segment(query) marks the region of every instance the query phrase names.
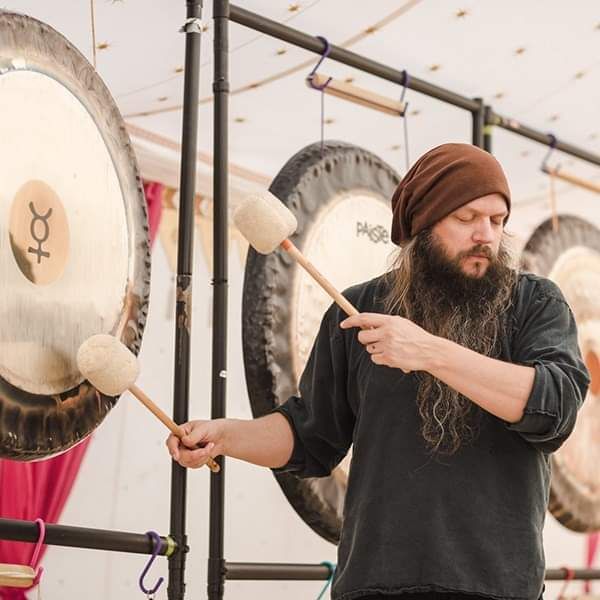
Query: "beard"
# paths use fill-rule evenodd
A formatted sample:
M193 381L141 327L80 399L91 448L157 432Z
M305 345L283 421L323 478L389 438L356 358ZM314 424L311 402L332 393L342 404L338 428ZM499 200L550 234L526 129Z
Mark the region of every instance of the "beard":
M506 335L507 313L518 274L510 267L511 257L503 243L495 257L487 246L476 245L450 259L436 236L429 229L417 234L412 254L411 275L403 307L408 318L433 335L445 338L486 356L496 358L500 355L502 338ZM422 435L430 451L449 455L454 454L463 444L471 442L477 437L481 410L470 400L426 371L420 371L415 373L418 381L417 403L422 425ZM480 276L471 276L463 271L461 264L465 257L475 254L487 256L487 270ZM476 272L481 273L482 265L478 264Z

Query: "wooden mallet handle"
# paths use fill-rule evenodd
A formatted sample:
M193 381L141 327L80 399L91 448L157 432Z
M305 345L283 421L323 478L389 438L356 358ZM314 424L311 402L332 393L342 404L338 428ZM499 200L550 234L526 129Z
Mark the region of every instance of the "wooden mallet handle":
M139 388L135 385L132 384L129 388L130 392L147 408L175 435L180 439L186 435L182 427L178 425L163 411ZM219 465L211 458L209 458L207 465L214 474L220 471Z
M572 174L563 171L557 168L547 167L544 169L546 173L554 176L565 181L581 187L588 190L596 193L600 193L600 185L594 182L586 180Z
M358 310L332 285L300 251L288 238L279 245L285 250L304 268L331 297L349 316L358 315Z

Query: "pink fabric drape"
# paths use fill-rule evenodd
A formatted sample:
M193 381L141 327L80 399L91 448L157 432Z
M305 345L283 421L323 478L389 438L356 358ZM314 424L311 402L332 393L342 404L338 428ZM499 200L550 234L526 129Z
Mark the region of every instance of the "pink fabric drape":
M162 200L164 185L157 182L144 182L144 193L145 193L148 210L148 215L151 245L153 244L160 222L162 214Z
M43 461L27 463L0 459L0 517L9 519L34 520L39 517L49 524L57 522L71 490L91 438L91 436L63 454ZM152 246L159 226L162 212L162 196L164 185L154 182L146 182L144 186L148 209L150 241ZM0 563L19 564L29 564L35 548L35 544L0 540ZM0 587L0 600L27 600L26 591L22 589ZM46 549L45 545L40 552L35 568L40 563Z
M57 522L71 490L90 439L88 438L64 454L42 461L25 463L7 460L0 460L0 515L4 518L30 520L40 518L49 523ZM0 540L0 563L29 564L35 548L35 544ZM26 600L25 590L14 588L0 588L0 597L4 600ZM44 546L37 560L38 565L45 551Z

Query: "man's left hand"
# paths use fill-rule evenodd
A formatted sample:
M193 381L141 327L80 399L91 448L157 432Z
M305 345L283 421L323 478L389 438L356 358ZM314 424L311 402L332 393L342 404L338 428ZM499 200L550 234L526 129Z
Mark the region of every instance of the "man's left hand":
M350 317L341 322L340 326L345 329L353 327L359 327L358 339L369 353L373 362L377 364L400 369L407 373L412 371L427 370L431 367L436 358L435 345L436 337L406 318L376 313L362 313Z

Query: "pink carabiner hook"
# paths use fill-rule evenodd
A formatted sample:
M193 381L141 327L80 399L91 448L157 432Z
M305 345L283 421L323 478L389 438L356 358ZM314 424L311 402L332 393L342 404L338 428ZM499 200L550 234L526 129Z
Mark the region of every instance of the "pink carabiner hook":
M39 529L39 533L38 540L31 559L30 564L31 568L34 569L35 573L35 576L31 587L33 587L39 583L42 574L44 569L41 566L35 571L35 566L42 548L43 542L44 542L46 529L44 520L38 517L35 521L38 525Z

